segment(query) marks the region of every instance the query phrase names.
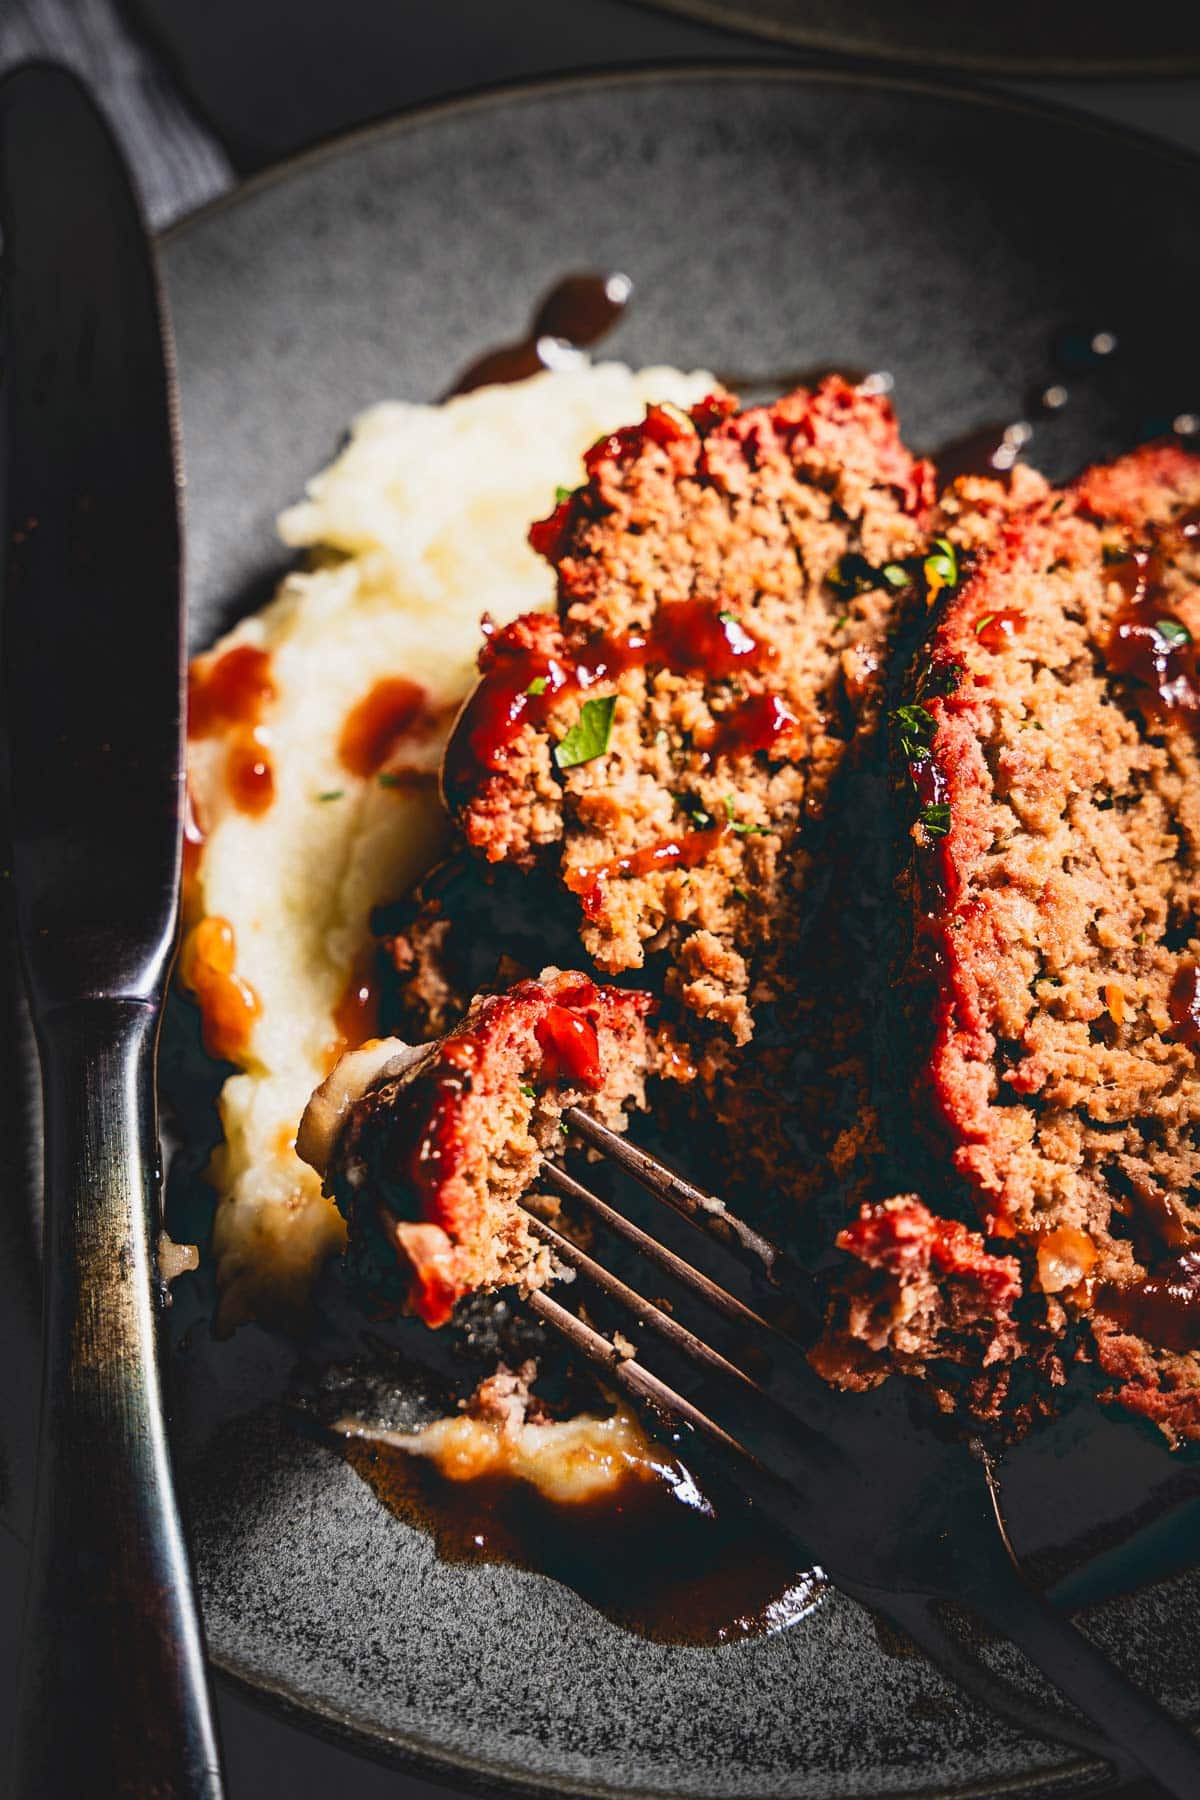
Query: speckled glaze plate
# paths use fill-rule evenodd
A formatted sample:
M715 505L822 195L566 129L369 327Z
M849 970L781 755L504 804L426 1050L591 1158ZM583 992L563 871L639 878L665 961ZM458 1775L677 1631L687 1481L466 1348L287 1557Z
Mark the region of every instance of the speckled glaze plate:
M368 131L292 164L171 233L164 248L183 396L192 636L197 649L268 588L280 563L273 516L332 454L353 413L383 396L432 400L482 350L522 334L534 299L571 268L623 268L637 295L610 348L621 359L770 373L823 365L892 370L906 438L918 450L1020 412L1066 354L1101 330L1117 334L1120 353L1071 384L1073 402L1034 435L1033 458L1058 476L1200 406L1200 166L1159 147L1065 115L951 91L781 70L703 69L576 79L445 104ZM293 1426L279 1402L305 1350L252 1328L223 1345L207 1341L204 1284L188 1280L177 1299L176 1428L210 1644L220 1668L370 1749L464 1785L523 1792L858 1800L879 1796L1098 1793L1097 1776L974 1709L919 1659L895 1655L863 1612L834 1594L789 1631L710 1649L659 1644L625 1633L560 1584L510 1567L440 1563L426 1534L393 1518L349 1467ZM1026 1454L1014 1508L1024 1547L1052 1554L1131 1505L1166 1462L1141 1430L1077 1414ZM1160 1543L1131 1595L1104 1600L1091 1614L1097 1635L1139 1679L1189 1715L1200 1711L1200 1580L1184 1572L1148 1584L1180 1557ZM1039 1517L1035 1469L1074 1442L1085 1459L1078 1514ZM1077 1598L1130 1585L1118 1542L1095 1585ZM998 1670L1017 1663L985 1645Z
M979 0L967 6L956 0L784 0L640 0L643 4L801 48L910 64L918 68L962 69L997 74L1092 76L1142 74L1176 75L1200 66L1200 27L1193 11L1176 0L1150 0L1139 8L1095 5L1092 0L1058 0L1048 7L1039 0Z

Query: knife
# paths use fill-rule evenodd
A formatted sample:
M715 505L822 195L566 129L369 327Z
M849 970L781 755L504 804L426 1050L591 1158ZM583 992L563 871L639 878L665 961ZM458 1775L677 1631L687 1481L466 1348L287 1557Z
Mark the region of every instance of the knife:
M154 257L118 150L85 90L62 69L31 63L0 82L0 219L4 243L2 435L3 703L10 772L14 908L42 1069L45 1159L44 1350L36 1509L27 1598L13 1792L23 1800L219 1798L223 1788L201 1634L172 1478L158 1366L160 1169L154 1080L159 1017L177 927L183 763L183 626L175 397Z

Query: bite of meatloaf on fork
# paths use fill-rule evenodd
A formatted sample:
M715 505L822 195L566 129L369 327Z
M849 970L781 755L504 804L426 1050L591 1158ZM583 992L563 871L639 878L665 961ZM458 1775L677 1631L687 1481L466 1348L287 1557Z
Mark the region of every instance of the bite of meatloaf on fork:
M409 1310L434 1327L445 1324L462 1296L514 1284L526 1290L543 1285L554 1273L547 1247L531 1231L521 1201L534 1195L543 1160L563 1143L560 1123L564 1109L580 1104L611 1128L623 1129L627 1108L645 1106L645 1080L657 1054L647 1023L652 1001L644 992L600 986L583 975L550 969L503 992L476 997L462 1021L437 1041L418 1046L383 1038L344 1055L308 1104L296 1149L317 1171L349 1224L348 1261L353 1281L379 1310Z

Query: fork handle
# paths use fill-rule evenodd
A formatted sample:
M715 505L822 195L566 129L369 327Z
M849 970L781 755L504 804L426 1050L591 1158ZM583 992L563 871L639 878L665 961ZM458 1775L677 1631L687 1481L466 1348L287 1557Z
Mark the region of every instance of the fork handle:
M43 1075L46 1166L44 1364L35 1525L27 1595L13 1800L83 1795L98 1800L220 1800L222 1786L200 1632L171 1476L156 1355L156 1245L159 1177L153 1077L158 1008L137 1000L100 999L60 1008L37 1020Z
M1058 1739L1088 1755L1105 1757L1121 1776L1150 1775L1175 1800L1194 1800L1200 1793L1200 1743L1156 1701L1138 1689L1070 1622L1044 1600L1005 1556L1004 1562L980 1572L980 1580L962 1593L962 1602L1015 1646L1095 1728L1094 1736L1066 1717L1053 1713L1033 1699L1002 1688L995 1675L973 1660L936 1615L936 1598L852 1587L858 1598L899 1625L962 1687L1027 1730Z
M1013 1579L968 1597L968 1603L991 1625L1009 1638L1044 1676L1093 1723L1112 1745L1121 1749L1168 1794L1179 1800L1195 1800L1200 1793L1200 1742L1158 1702L1135 1686L1072 1622L1060 1614L1013 1568Z

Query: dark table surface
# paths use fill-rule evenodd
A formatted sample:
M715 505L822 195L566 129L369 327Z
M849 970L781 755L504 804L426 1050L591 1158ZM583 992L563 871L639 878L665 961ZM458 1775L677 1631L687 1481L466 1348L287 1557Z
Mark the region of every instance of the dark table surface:
M783 49L613 0L447 0L423 6L384 0L124 0L0 0L0 68L36 53L70 61L92 80L121 132L154 224L164 226L253 172L339 131L430 98L485 83L583 67L734 56L794 61ZM222 1687L219 1700L231 1800L312 1800L335 1793L346 1800L421 1800L447 1791L349 1756ZM1200 80L1070 81L1004 82L1010 89L1090 111L1200 152ZM14 1621L20 1592L22 1545L0 1503L0 1743L7 1733L15 1675ZM0 1444L11 1450L0 1397Z

